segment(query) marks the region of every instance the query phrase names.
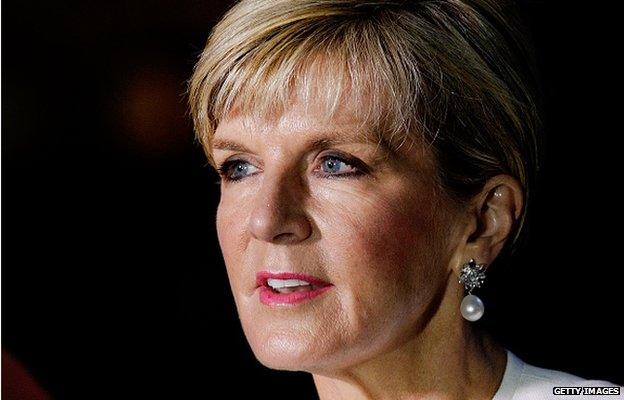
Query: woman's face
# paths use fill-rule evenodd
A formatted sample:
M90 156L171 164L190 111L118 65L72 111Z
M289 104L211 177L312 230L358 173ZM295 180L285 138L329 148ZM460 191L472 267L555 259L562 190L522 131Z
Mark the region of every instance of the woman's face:
M232 290L245 334L257 358L270 368L323 372L334 371L356 365L397 347L414 338L431 314L437 297L446 287L450 266L453 209L449 201L436 189L434 163L425 146L405 146L395 153L376 141L368 142L347 109L328 123L299 103L273 121L252 119L233 114L219 125L213 139L213 156L225 176L221 186L221 198L217 214L217 230Z

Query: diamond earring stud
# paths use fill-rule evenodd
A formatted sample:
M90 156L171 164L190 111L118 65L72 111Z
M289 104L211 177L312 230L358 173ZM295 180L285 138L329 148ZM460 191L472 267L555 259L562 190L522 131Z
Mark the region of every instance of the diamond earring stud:
M485 280L485 264L477 264L473 258L468 263L463 266L460 275L459 282L463 284L468 293L461 302L460 310L463 317L467 320L473 322L478 320L484 315L484 305L482 301L479 297L472 294L472 290L476 288L480 288L483 284Z

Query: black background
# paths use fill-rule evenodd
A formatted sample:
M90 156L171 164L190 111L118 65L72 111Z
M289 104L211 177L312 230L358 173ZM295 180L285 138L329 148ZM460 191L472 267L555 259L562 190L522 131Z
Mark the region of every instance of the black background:
M212 26L229 4L217 1L84 1L4 1L2 9L2 346L27 366L42 386L58 399L135 398L213 398L216 387L235 398L254 391L262 398L315 398L308 375L270 371L256 363L240 330L218 246L213 222L218 198L215 174L207 167L201 148L195 144L183 97L185 82ZM482 324L526 362L624 384L622 309L621 159L621 97L618 25L604 0L581 5L566 1L526 1L521 3L534 38L543 89L546 131L544 164L538 202L531 220L529 245L504 269L494 270L482 293L487 312Z

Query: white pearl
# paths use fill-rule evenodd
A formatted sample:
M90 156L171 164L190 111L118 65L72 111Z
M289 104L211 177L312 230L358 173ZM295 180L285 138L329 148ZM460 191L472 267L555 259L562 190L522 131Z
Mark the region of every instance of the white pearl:
M484 305L481 299L474 295L470 294L465 296L461 303L461 313L464 318L469 321L477 321L483 316L484 312Z

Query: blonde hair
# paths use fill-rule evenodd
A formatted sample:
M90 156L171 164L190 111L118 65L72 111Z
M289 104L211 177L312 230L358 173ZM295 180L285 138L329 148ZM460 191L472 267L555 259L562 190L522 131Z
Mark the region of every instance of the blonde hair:
M331 118L343 101L356 105L357 116L383 139L397 148L409 139L419 137L430 143L438 164L440 183L457 199L468 199L479 191L488 178L504 172L515 177L522 183L527 199L537 168L537 114L532 93L530 55L516 26L510 4L500 0L371 0L242 0L233 6L214 28L195 68L189 87L189 100L196 133L212 165L211 139L218 124L235 108L243 113L268 118L279 115L292 103L293 97L321 99L327 116ZM526 202L520 227L526 214ZM324 79L312 79L320 74Z

